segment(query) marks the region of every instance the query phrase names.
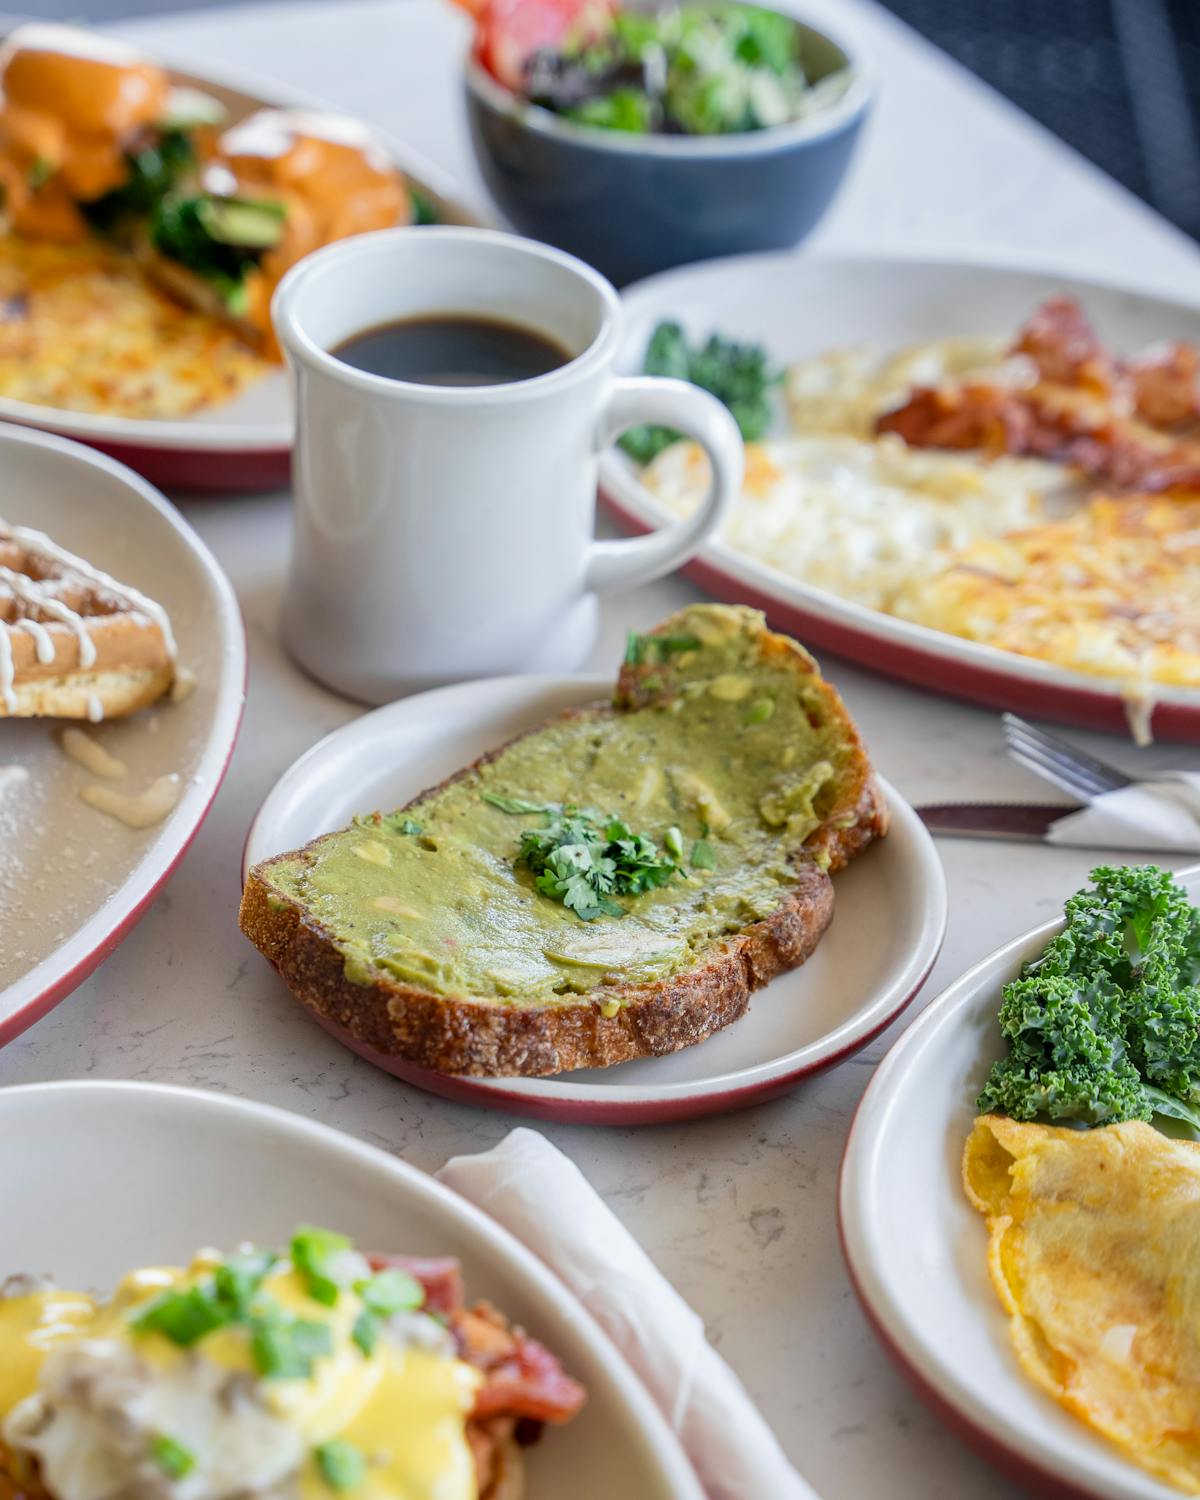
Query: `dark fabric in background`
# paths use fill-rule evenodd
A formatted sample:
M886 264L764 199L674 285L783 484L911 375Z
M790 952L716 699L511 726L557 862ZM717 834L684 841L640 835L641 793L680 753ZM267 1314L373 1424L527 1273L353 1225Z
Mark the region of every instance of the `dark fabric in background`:
M1188 232L1200 238L1200 0L884 0L890 9ZM101 20L191 8L196 0L26 0L11 7L43 18Z

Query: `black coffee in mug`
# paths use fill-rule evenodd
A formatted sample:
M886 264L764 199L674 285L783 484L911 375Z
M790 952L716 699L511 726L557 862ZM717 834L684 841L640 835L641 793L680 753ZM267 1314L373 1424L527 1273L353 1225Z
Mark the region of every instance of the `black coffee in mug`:
M574 358L567 350L540 332L515 323L469 314L434 314L390 322L353 334L331 351L338 359L359 370L389 379L425 385L478 387L529 380L562 367Z

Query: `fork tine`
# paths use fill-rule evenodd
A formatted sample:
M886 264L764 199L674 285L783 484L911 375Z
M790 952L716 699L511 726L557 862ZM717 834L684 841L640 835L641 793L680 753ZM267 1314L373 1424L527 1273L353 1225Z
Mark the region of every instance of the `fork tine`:
M1027 768L1071 792L1082 800L1089 800L1113 789L1106 783L1098 781L1085 770L1077 767L1067 759L1025 741L1010 741L1008 747L1009 755Z
M1115 778L1094 769L1091 764L1071 754L1070 748L1065 748L1052 739L1044 739L1037 735L1030 735L1018 729L1012 729L1007 736L1009 748L1019 747L1035 759L1050 765L1057 765L1084 783L1101 790L1115 790Z
M1007 735L1008 749L1022 749L1028 758L1041 764L1057 767L1094 793L1115 789L1111 778L1095 772L1088 764L1078 761L1066 750L1060 749L1052 743L1048 744L1037 738L1014 731Z
M1104 782L1107 790L1115 790L1131 784L1132 778L1118 768L1098 758L1059 736L1036 727L1015 715L1005 713L1003 720L1006 736L1019 734L1039 745L1064 757L1068 757L1074 765L1090 773L1096 780Z
M1085 787L1069 772L1056 765L1035 758L1023 748L1009 745L1009 756L1018 764L1082 802L1089 802L1097 794L1089 788Z

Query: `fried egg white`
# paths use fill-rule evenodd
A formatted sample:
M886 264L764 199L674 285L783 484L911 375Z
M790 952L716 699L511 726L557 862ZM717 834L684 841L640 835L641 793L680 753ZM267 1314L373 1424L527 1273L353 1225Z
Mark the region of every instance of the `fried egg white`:
M876 609L889 610L897 590L926 565L931 553L1034 524L1043 516L1041 490L1059 476L1048 466L1025 460L1002 459L987 465L960 454L910 449L901 440L805 435L747 445L744 489L721 535L725 544L802 582ZM692 442L675 442L642 472L642 481L675 514L686 517L698 507L707 491L710 470L704 451Z
M186 309L148 283L130 257L98 240L64 243L45 242L0 234L0 397L67 410L131 418L175 418L230 402L276 367L250 350L234 331L212 317Z
M1200 1495L1200 1144L1170 1139L1144 1122L1131 1122L1088 1130L1028 1124L992 1115L978 1118L965 1146L962 1171L966 1194L989 1224L988 1267L994 1287L1009 1316L1013 1345L1024 1372L1059 1403L1119 1447L1132 1461L1186 1494Z

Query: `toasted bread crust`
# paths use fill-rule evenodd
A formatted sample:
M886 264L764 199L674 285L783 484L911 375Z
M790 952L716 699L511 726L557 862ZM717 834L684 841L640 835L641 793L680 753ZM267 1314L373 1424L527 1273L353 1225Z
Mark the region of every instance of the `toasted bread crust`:
M672 1053L699 1042L741 1017L752 993L777 975L802 964L814 950L833 916L832 875L887 829L887 809L852 721L835 691L820 680L816 664L802 647L763 628L761 648L765 654L790 656L796 669L821 683L825 714L836 721L851 752L823 825L812 834L795 860L795 880L770 915L717 942L698 967L663 979L622 988L605 986L602 995L573 996L551 1004L506 1006L465 996L449 997L382 976L367 986L349 982L332 933L295 902L271 888L271 868L292 853L256 865L247 879L239 918L241 929L276 968L294 995L313 1012L375 1051L432 1071L469 1076L539 1076ZM569 711L568 716L601 715L640 705L661 691L662 670L626 665L618 682L614 710L605 706ZM501 746L407 804L412 809L447 785L470 774L503 752ZM615 1014L605 1015L597 1001L620 1001ZM672 620L657 628L669 634Z

